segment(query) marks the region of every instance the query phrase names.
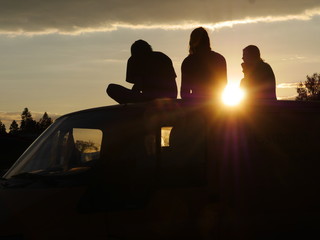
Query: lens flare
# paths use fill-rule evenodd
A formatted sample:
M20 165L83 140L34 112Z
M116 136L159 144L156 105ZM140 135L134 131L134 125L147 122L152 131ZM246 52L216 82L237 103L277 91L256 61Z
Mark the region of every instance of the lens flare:
M223 92L222 97L222 102L226 105L230 106L234 106L239 105L244 98L245 96L245 92L237 85L227 85Z

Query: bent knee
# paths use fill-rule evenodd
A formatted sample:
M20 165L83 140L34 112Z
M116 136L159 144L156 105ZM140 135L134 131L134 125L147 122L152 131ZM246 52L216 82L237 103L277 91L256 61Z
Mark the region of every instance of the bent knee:
M112 92L112 88L113 90L116 84L109 84L106 89L106 91L108 94L111 90Z

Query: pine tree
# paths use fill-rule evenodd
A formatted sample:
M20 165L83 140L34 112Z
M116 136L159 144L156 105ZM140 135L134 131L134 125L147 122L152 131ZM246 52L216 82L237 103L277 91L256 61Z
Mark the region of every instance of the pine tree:
M6 135L7 134L5 125L3 124L1 120L0 121L0 136Z
M42 132L51 125L53 121L52 120L48 115L46 111L43 116L39 121L37 125L38 125L38 129L40 133Z
M30 112L28 109L29 108L25 108L21 115L21 119L20 132L24 134L26 133L30 134L31 132L32 134L36 133L36 121L34 121Z
M14 135L18 134L19 132L19 127L16 121L14 120L13 120L10 126L9 130L9 134Z

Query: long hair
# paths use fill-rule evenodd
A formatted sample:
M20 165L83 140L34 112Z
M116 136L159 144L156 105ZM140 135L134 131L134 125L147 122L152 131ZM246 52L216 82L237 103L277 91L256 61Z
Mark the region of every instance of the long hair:
M211 49L210 44L210 40L207 31L202 27L200 27L193 30L190 36L189 47L189 53L192 54L196 53L197 52L201 52L210 51Z

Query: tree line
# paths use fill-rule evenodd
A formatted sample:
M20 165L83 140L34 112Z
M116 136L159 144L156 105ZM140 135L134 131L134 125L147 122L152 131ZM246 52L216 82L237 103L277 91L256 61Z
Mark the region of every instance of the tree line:
M48 127L53 123L53 121L46 112L43 115L38 122L34 120L31 113L28 108L24 108L23 112L21 114L21 118L20 127L16 120L13 120L9 128L9 131L7 131L6 127L2 122L0 119L0 136L12 135L13 136L21 136L34 137L39 135Z
M314 74L309 76L308 74L306 77L307 78L304 82L300 82L297 88L297 91L298 95L296 98L296 100L303 101L319 101L320 99L320 74L318 73L314 73Z
M11 167L12 165L20 156L30 145L45 129L51 125L53 121L46 112L42 116L39 121L34 120L31 113L28 108L25 108L21 114L20 126L17 121L13 120L7 132L7 130L5 125L0 121L0 175L4 173L7 169Z

